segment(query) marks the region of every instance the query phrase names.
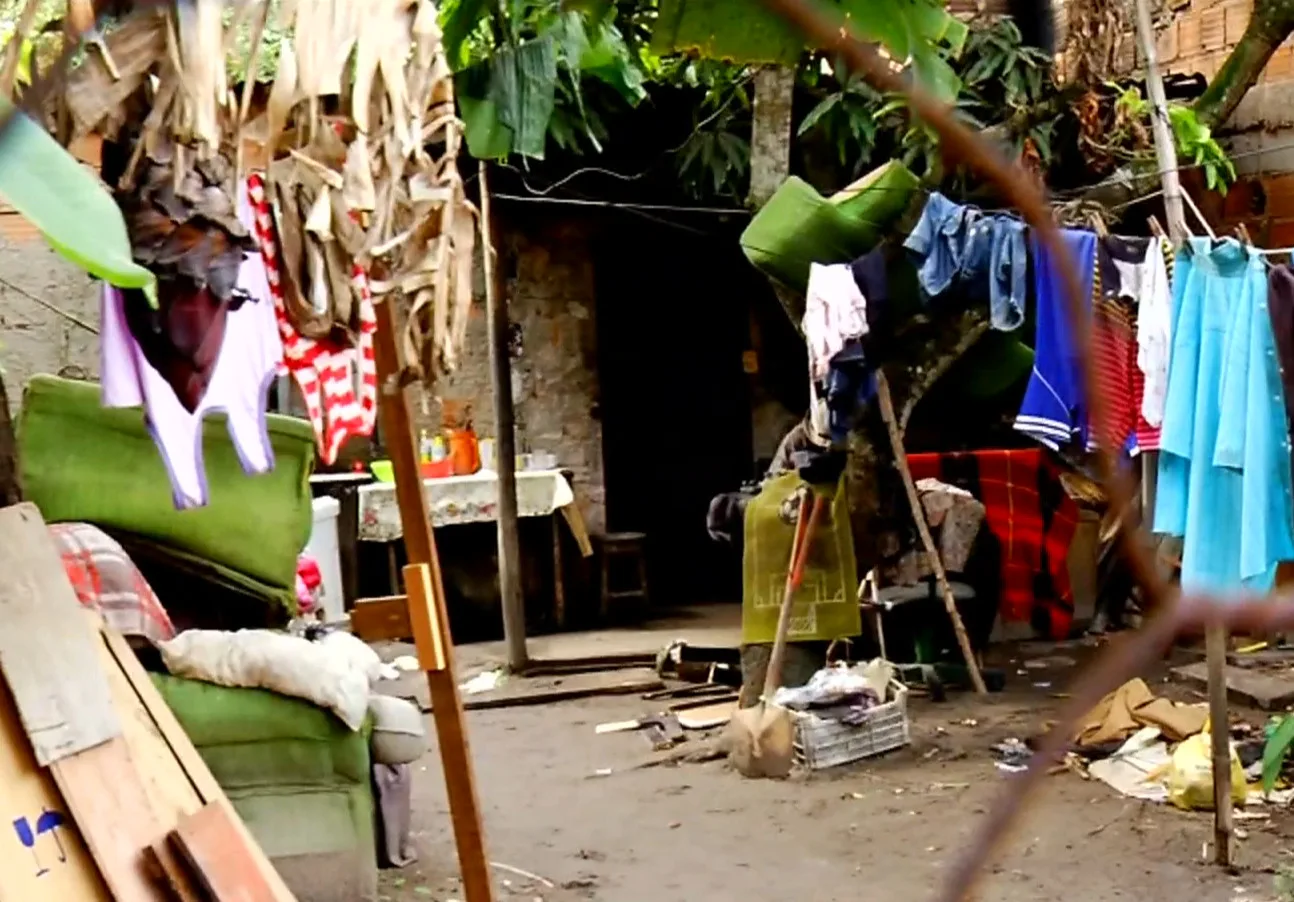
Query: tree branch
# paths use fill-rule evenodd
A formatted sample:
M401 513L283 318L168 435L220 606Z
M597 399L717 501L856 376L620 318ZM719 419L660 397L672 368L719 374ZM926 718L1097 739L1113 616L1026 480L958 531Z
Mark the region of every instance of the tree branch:
M1247 28L1210 84L1193 106L1200 122L1214 129L1225 123L1235 110L1247 92L1257 81L1270 58L1294 29L1294 0L1256 0Z

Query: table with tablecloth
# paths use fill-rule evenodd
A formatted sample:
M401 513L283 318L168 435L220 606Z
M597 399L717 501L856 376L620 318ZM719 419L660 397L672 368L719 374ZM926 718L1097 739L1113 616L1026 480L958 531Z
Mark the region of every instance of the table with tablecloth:
M968 491L985 505L985 522L1000 546L1000 617L1007 622L1030 622L1038 633L1057 639L1066 638L1073 621L1074 603L1068 568L1068 552L1078 524L1079 509L1060 481L1060 468L1042 448L943 453L910 454L908 460L914 479L934 478Z
M567 476L560 470L516 472L518 517L552 517L557 617L559 624L564 620L564 589L562 577L561 539L556 515L560 514L570 530L583 557L590 557L593 551L585 523ZM424 486L432 527L437 528L497 520L499 491L497 473L484 470L472 475L425 479ZM358 538L363 541L393 543L402 539L403 531L394 483L372 483L358 489ZM393 571L393 585L399 585Z

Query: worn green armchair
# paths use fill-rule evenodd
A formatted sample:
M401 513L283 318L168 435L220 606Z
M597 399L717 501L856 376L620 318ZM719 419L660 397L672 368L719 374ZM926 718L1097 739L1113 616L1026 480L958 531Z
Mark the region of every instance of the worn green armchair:
M370 728L354 733L329 712L310 703L263 690L231 688L155 673L154 683L258 842L301 902L372 902L376 897L377 868L370 758Z

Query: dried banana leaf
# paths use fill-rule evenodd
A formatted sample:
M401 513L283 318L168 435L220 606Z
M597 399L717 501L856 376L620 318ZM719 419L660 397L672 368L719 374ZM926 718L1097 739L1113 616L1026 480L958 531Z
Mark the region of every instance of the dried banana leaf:
M332 217L332 207L329 188L325 185L317 194L309 209L305 224L305 231L321 241L331 241L333 237L331 229Z
M347 209L360 212L372 212L376 206L376 193L372 173L372 160L369 152L367 136L361 132L351 143L347 151L346 159L343 171L343 186L342 193Z
M224 102L227 92L224 45L223 4L220 0L186 0L173 6L179 45L180 63L177 67L183 84L181 108L185 111L177 132L182 144L197 143L210 152L221 146L219 105Z
M268 179L278 237L278 247L280 255L280 271L285 313L293 326L302 336L314 339L328 338L332 331L332 317L317 314L308 299L304 221L308 206L301 204L297 193L298 182L293 176L297 164L295 160L290 159L273 163L269 170Z
M93 131L144 85L148 74L166 55L166 21L164 13L154 11L135 15L105 37L105 42L118 67L118 77L114 78L104 63L101 54L88 54L83 63L69 74L64 101L73 121L73 136L80 136Z
M285 37L281 42L278 69L267 103L267 127L266 146L272 157L275 152L291 111L300 96L296 58L291 41Z

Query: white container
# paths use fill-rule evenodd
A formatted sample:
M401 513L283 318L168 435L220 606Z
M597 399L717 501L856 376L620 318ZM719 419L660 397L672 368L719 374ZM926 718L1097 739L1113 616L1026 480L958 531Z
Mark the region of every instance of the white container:
M326 497L313 498L313 527L305 550L314 556L318 563L322 580L319 599L325 623L341 620L344 616L344 594L340 561L338 527L340 504L336 498Z

